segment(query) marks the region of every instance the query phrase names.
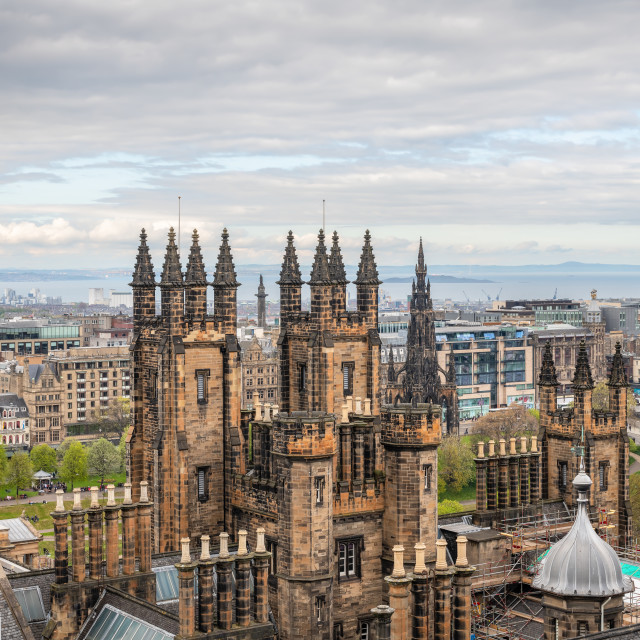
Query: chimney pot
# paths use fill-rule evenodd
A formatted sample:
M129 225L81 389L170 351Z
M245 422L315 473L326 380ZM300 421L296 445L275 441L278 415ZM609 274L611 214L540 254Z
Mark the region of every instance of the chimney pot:
M436 541L436 559L435 570L447 570L446 550L447 544L444 539L441 538Z
M264 413L263 420L266 422L271 422L271 404L269 403L265 403L264 406Z
M109 484L107 487L107 491L108 497L107 502L107 506L116 506L115 497L115 488L113 484Z
M537 436L532 436L531 439L531 451L532 453L536 453L538 452L537 443Z
M495 456L495 441L491 440L488 443L488 456L491 457Z
M201 551L200 560L205 561L210 560L211 556L210 555L210 536L205 534L201 536Z
M274 418L278 415L279 411L279 407L277 404L273 404L272 407L272 415Z
M238 531L238 548L237 555L242 556L247 555L248 551L247 550L247 531L243 529Z
M501 438L499 441L499 455L502 456L506 456L506 443L505 439Z
M484 448L485 443L483 441L479 441L478 444L478 458L483 458L485 457Z
M355 400L355 408L354 413L358 414L362 414L362 402L361 397L356 397Z
M517 454L516 445L516 438L511 436L510 441L510 455L515 455Z
M346 400L348 407L348 411L353 414L355 405L353 396L348 396L347 395Z
M124 486L124 497L123 504L132 504L132 486L130 482L126 482Z
M80 492L80 488L74 488L73 492L74 502L73 506L73 510L80 510L82 509Z
M521 442L521 446L520 453L527 453L527 439L524 435L520 438Z
M262 419L262 405L259 400L258 400L254 402L255 412L255 420L257 421L261 421Z
M64 504L64 493L62 489L58 489L56 492L56 498L57 502L56 506L55 511L60 512L61 512L65 511Z
M427 569L425 563L425 553L426 545L423 543L419 542L414 545L415 553L415 559L414 574L421 574L426 573Z
M401 545L397 545L393 547L394 559L394 566L392 574L392 577L396 578L400 578L405 576L405 572L404 568L403 559L404 547Z
M92 508L97 508L99 507L98 496L98 487L94 486L90 488L91 501L90 506Z
M265 528L259 527L256 531L257 535L256 550L257 553L266 553L265 540Z
M364 415L367 416L371 416L371 399L369 398L365 398L364 403Z
M228 543L229 534L225 532L219 534L220 545L219 558L229 558Z
M348 423L349 419L348 420L349 408L348 404L343 404L342 407L341 423Z
M141 481L140 484L140 498L139 502L144 503L148 502L148 482L146 481Z
M468 567L469 564L466 553L467 539L464 535L457 537L457 554L456 567Z
M190 546L190 538L182 538L181 541L182 554L181 557L181 563L186 564L191 563Z

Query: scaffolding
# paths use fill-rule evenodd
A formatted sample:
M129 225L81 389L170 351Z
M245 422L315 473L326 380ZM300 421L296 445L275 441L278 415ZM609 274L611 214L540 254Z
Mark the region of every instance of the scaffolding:
M569 531L575 521L575 511L563 503L554 514L541 512L533 515L522 513L520 517L501 520L498 524L498 530L511 541L509 560L500 562L489 562L477 565L472 581L472 629L477 639L498 640L540 640L543 635L543 616L540 592L532 589L532 583L549 548ZM625 595L624 624L635 624L640 622L640 547L636 541L631 547L612 546L620 559L625 573L631 577L637 589ZM609 541L612 537L611 513L599 511L590 515L593 525L603 539Z

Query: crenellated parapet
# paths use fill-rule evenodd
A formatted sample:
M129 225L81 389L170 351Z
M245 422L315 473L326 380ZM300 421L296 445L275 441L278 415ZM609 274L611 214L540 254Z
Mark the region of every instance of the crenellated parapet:
M439 445L442 437L441 430L441 418L442 410L439 405L431 404L418 404L414 406L410 404L400 404L383 406L381 415L382 429L382 442L384 446L415 447L431 447Z
M335 455L336 450L335 433L335 419L333 415L320 412L292 412L291 414L279 413L273 425L273 454L291 457L310 458L329 457Z

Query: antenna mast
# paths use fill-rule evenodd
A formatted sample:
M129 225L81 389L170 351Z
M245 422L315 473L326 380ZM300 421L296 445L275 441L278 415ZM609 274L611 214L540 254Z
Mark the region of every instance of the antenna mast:
M323 198L323 206L322 223L322 227L323 233L325 230L325 201Z
M179 213L178 226L178 254L180 257L181 253L181 196L178 196L178 202L179 208L178 215Z

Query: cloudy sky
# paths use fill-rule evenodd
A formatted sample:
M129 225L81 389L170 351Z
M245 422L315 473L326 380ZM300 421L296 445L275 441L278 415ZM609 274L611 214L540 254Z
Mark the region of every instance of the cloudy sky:
M188 230L199 227L208 264L213 266L220 229L228 226L237 263L279 263L287 229L295 230L302 259L308 261L326 200L327 228L340 231L347 260L355 263L365 227L371 229L379 263L411 264L420 234L425 239L429 263L492 264L553 263L568 261L638 263L639 203L640 4L631 1L435 2L428 0L275 1L76 0L5 2L0 8L0 131L0 267L84 267L132 265L139 228L147 227L158 267L168 227L177 223L178 195L182 198L183 248Z

